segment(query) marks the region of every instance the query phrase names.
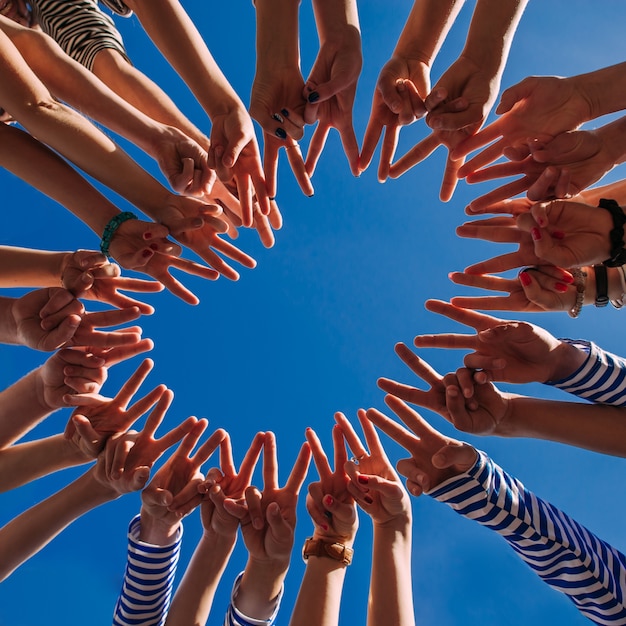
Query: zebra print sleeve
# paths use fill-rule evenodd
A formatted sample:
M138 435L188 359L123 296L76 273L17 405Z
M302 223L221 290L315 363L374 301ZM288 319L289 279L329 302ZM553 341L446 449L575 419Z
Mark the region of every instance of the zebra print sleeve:
M35 0L33 4L34 17L44 32L56 41L66 54L84 66L91 71L95 58L99 52L105 49L114 49L125 59L130 63L124 45L121 35L115 26L111 17L105 14L98 6L96 0Z
M619 406L626 406L626 359L612 354L603 350L591 342L581 340L561 339L588 353L588 357L581 367L568 377L558 381L549 381L548 383L567 392L596 403L609 404Z
M510 476L483 453L479 451L479 457L472 470L446 481L427 495L451 506L457 513L493 530L502 536L529 567L549 586L567 595L583 615L597 624L608 625L626 625L626 606L624 600L626 588L626 557L555 507L526 490L522 483Z
M182 525L174 544L167 546L156 546L139 541L140 519L139 514L131 522L129 528L127 562L122 589L115 608L113 626L162 626L166 619L171 599L172 589L181 547L182 533Z

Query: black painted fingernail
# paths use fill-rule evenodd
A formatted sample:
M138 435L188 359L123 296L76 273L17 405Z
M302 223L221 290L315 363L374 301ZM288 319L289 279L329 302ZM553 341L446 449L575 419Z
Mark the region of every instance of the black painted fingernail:
M276 197L277 196L272 196L274 197L269 197L267 198L271 201L275 201Z
M308 99L309 103L313 103L317 101L319 98L320 97L318 92L317 91L313 91L308 95Z
M289 111L286 109L281 109L281 113L284 117L288 118L289 116Z
M279 128L276 129L275 133L278 138L283 139L283 140L287 138L287 134L285 130L284 129L279 127Z
M273 119L282 123L284 122L284 118L280 115L276 113L275 113L271 115Z

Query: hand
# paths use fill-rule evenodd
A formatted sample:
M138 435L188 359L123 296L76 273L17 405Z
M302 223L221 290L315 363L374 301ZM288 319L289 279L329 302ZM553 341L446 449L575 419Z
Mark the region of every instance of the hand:
M199 420L185 436L177 449L157 472L142 493L142 506L141 510L142 526L142 536L145 530L150 533L161 532L171 536L173 527L177 527L182 517L190 513L201 502L202 497L198 492L198 485L205 479L200 469L227 436L224 430L218 429L198 449L193 455L191 454L208 424L207 420Z
M80 406L73 413L65 429L65 437L72 440L74 444L90 457L95 457L102 451L107 439L116 433L125 432L162 397L166 390L165 385L160 385L136 402L128 409L128 405L142 384L153 367L153 362L146 358L113 398L108 398L94 394L75 398L76 404Z
M505 279L497 276L468 274L457 272L449 274L450 280L456 284L496 291L509 292L507 296L456 296L451 299L451 304L457 307L471 309L526 312L569 311L574 307L577 295L577 289L573 282L572 274L567 270L549 265L542 265L533 267L523 268L515 279Z
M314 191L297 142L304 135L304 113L306 102L303 96L304 88L304 80L297 65L292 67L274 68L268 72L257 70L252 88L250 104L250 115L263 127L264 147L263 166L269 197L274 198L277 192L277 178L278 156L280 148L284 147L292 170L301 189L305 195L312 196Z
M136 431L118 432L107 440L107 461L104 473L107 481L114 481L120 493L135 491L142 488L148 480L151 468L164 452L178 442L193 429L197 422L192 416L157 440L154 436L156 431L162 422L173 398L173 393L167 389L160 397L155 407L147 419L144 428L138 434ZM115 453L111 455L108 450L111 446L115 447Z
M181 194L200 196L211 188L215 175L214 171L208 166L208 154L199 144L177 128L161 124L161 129L156 143L150 153L154 157L173 190Z
M109 349L70 348L60 350L50 357L39 370L39 382L37 392L40 404L52 411L60 408L78 405L98 398L97 394L107 378L108 368L115 364L153 348L152 340L144 339L135 344Z
M399 473L407 477L407 489L414 496L418 496L425 492L433 489L445 481L469 470L477 460L476 450L469 445L443 435L434 429L416 412L411 409L403 402L391 396L389 400L389 405L410 430L401 426L376 409L368 409L365 416L374 424L410 453L412 458L399 461L397 467Z
M163 285L157 282L121 277L119 266L109 262L103 254L87 250L79 250L67 255L62 265L61 274L62 286L75 296L97 300L121 308L137 307L142 315L154 313L154 309L149 305L119 292L125 290L146 293L158 292L163 289Z
M372 519L375 525L397 528L402 528L411 524L412 514L408 496L386 454L375 429L365 415L365 410L358 410L357 416L363 430L369 450L365 448L351 424L342 413L336 413L335 418L354 457L345 464L344 468L350 479L348 490L357 503Z
M360 170L364 171L369 166L379 139L384 129L378 173L378 182L384 182L388 177L391 164L393 160L401 126L410 124L427 114L423 100L430 91L430 71L428 66L420 61L393 56L381 70L374 95L370 117L364 136L359 163Z
M354 500L347 488L350 480L344 469L347 459L344 437L340 427L336 425L332 430L334 453L334 470L331 470L328 459L316 434L311 428L307 428L305 434L321 481L309 484L306 506L314 525L314 538L341 543L351 548L358 528L358 517Z
M238 197L241 203L243 224L247 227L253 226L253 196L254 194L264 216L270 213L268 186L262 169L259 149L251 119L242 104L238 103L223 114L212 116L211 145L209 152L209 164L215 169L220 180L225 184L234 179L238 192Z
M468 368L481 370L474 375L475 382L501 381L519 384L531 382L544 382L555 378L554 373L560 360L562 342L540 327L525 322L509 321L463 309L438 300L430 300L425 303L428 310L470 327L477 331L472 336L455 333L431 335L418 335L413 342L419 348L434 348L474 350L464 357L464 365Z
M136 307L120 310L114 310L92 313L85 313L83 306L70 292L62 288L47 288L32 291L14 301L11 310L16 330L16 342L43 351L51 351L66 345L83 346L112 347L136 344L140 339L140 329L134 327L108 332L96 331L95 328L118 325L138 318L140 314Z
M312 176L319 158L322 152L330 129L335 127L340 135L343 147L353 175L359 176L359 149L353 126L352 113L358 79L362 66L361 37L357 29L350 28L341 40L329 39L322 43L315 62L306 82L303 94L307 101L304 113L304 119L307 124L319 123L310 141L305 165L308 175Z
M198 492L205 495L201 507L201 518L205 534L210 533L219 535L229 539L234 539L239 525L239 519L227 511L224 504L227 498L236 502L241 501L249 485L264 443L264 433L257 433L250 444L238 471L235 466L229 437L225 438L220 447L220 463L221 471L216 468L210 470L205 481L198 486Z
M287 481L281 489L278 485L278 466L276 440L273 433L265 433L263 445L263 490L259 491L256 487L250 486L245 490L245 502L226 499L224 503L225 509L240 521L243 539L250 557L260 562L276 562L288 565L293 547L296 520L296 511L298 496L308 470L310 458L310 450L307 443L303 444Z
M529 77L503 92L496 113L501 117L458 146L451 156L458 159L479 148L497 140L469 161L459 172L459 177L464 177L492 162L502 155L507 148L518 147L525 144L529 138L540 136L554 137L563 132L574 130L589 118L589 106L578 90L573 78L543 77Z

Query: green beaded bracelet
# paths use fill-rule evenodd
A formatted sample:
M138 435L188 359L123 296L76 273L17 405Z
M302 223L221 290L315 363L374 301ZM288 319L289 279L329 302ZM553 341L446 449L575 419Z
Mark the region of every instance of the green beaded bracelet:
M137 219L137 217L134 213L126 211L127 212L121 212L110 220L105 227L100 245L100 250L104 255L109 256L109 249L111 241L115 233L121 224L130 219Z

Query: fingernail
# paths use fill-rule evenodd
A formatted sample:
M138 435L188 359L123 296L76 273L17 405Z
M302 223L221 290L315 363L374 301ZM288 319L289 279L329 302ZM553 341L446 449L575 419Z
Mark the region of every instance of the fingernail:
M158 250L158 244L154 243L152 244L150 244L150 249L156 251Z
M320 526L324 529L322 530L328 531L329 529L328 525L324 524L321 525L323 526Z
M150 250L144 250L142 254L143 258L147 258L153 255L153 252Z
M524 286L528 286L532 283L532 279L531 278L527 273L528 272L521 272L519 275L519 279L522 285Z
M333 500L332 496L329 495L324 498L324 501L327 506L332 506L334 502L334 498Z
M556 291L563 293L567 291L568 290L568 286L565 284L561 282L557 282L556 281L555 286Z
M574 282L574 278L571 274L567 273L564 272L561 279L564 282L568 284L573 284Z
M144 232L143 238L147 240L152 238L152 233L150 232L146 232L145 234Z
M531 235L532 239L536 241L541 239L541 233L539 229L537 228L532 228L531 231Z
M276 129L275 133L278 138L283 139L283 140L287 138L287 134L285 130L284 129L279 127L279 128Z
M312 91L308 96L308 102L311 103L315 103L319 98L320 97L318 92L316 91Z
M562 231L557 230L552 233L552 237L556 239L560 240L564 239L565 235L566 234Z
M276 113L274 113L273 115L272 113L272 118L277 121L281 123L283 123L284 122L284 118L280 115Z
M281 109L281 114L286 118L290 117L289 116L289 111L286 109Z
M368 478L367 476L359 475L358 478L358 482L365 485L366 484L368 484Z
M371 497L367 496L365 496L364 499L366 503L371 504L373 503L373 499Z
M277 196L274 196L267 198L271 201L275 201L276 197Z

